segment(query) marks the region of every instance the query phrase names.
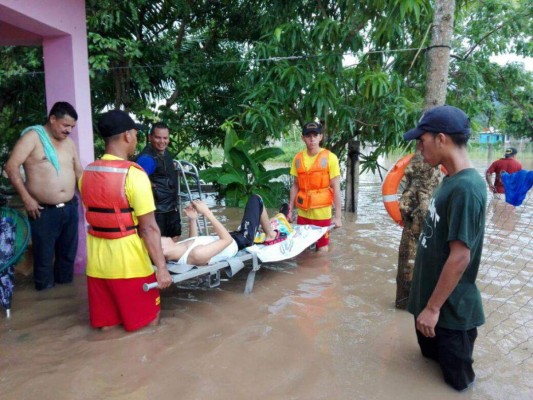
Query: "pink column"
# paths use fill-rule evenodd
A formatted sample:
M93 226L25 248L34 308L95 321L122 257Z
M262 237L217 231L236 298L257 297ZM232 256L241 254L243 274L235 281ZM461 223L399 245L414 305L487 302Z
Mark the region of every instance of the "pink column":
M78 113L77 127L72 134L83 167L94 160L89 77L85 6L85 0L42 0L36 1L0 0L0 45L38 45L42 43L44 60L47 110L49 110L56 101L67 101L73 105ZM79 244L75 270L78 274L84 272L87 257L85 220L80 204Z
M43 39L43 51L45 72L46 98L48 111L56 101L67 101L74 106L78 114L77 126L72 134L72 138L76 144L78 153L83 167L94 160L93 136L90 99L89 72L88 68L85 30L83 30L83 38L70 36L71 35ZM83 209L80 201L79 209L80 223L78 228L79 240L75 266L75 273L84 273L87 259L86 236L86 230Z

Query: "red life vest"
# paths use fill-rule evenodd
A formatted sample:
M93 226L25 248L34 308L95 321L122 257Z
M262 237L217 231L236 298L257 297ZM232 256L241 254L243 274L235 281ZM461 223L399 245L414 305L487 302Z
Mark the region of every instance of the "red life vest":
M306 172L304 165L304 156L303 152L298 153L295 158L295 165L298 176L298 184L299 190L296 199L296 206L303 210L313 209L331 206L334 198L332 189L330 185L329 166L329 151L324 149L318 153L313 164Z
M124 237L137 233L136 226L133 219L131 207L125 193L126 178L130 167L142 168L135 163L125 160L97 160L87 166L83 173L81 195L86 211L86 219L89 225L88 233L93 236L108 239L115 239Z

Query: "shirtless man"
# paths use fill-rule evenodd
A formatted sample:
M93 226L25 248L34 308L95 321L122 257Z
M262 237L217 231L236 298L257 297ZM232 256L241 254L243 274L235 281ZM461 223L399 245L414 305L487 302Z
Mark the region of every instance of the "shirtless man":
M69 136L75 126L78 117L74 108L68 102L56 102L50 111L46 124L29 127L22 132L6 165L6 171L12 184L20 196L30 220L34 263L34 279L36 290L43 290L53 287L55 283L72 283L74 262L78 243L78 205L75 193L76 182L83 172L74 143ZM20 169L23 165L25 176L24 182Z

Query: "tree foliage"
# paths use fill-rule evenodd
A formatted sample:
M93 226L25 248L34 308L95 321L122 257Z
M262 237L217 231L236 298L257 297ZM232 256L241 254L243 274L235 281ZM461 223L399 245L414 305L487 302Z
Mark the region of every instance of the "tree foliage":
M44 101L44 76L40 71L42 67L42 49L37 47L0 47L0 150L0 177L10 152L24 127L37 123L45 123L46 107Z
M277 207L281 203L286 200L285 185L279 180L280 176L289 174L289 168L280 168L268 169L264 166L264 162L283 154L283 150L277 147L263 147L255 151L251 148L249 140L240 139L234 129L233 123L229 122L222 127L226 132L224 144L224 161L220 167L212 167L201 172L201 176L205 181L214 182L219 185L220 193L225 199L228 206L244 207L250 195L254 193L261 195L267 207Z
M425 84L425 55L433 13L431 0L312 0L272 1L246 0L235 2L215 0L131 0L127 2L108 0L86 0L92 106L95 116L106 108L123 107L145 123L163 119L171 127L171 147L175 152L187 150L187 158L201 166L209 164L209 156L201 157L195 149L222 146L227 133L221 127L228 121L234 121L235 133L254 149L262 147L269 139L281 137L306 121L316 118L324 121L327 145L342 158L348 141L356 137L364 145L373 147L363 160L364 168L376 168L378 157L405 144L400 135L416 122L422 109ZM516 135L533 137L531 101L532 74L518 65L501 66L490 61L491 55L507 53L533 57L530 35L533 23L531 2L524 0L485 0L481 2L457 1L447 103L459 106L476 118L477 129L490 125ZM0 75L0 121L2 148L9 148L22 128L45 119L43 66L41 48L3 47L0 51L2 69Z
M87 7L92 94L93 105L98 112L107 106L122 107L140 117L145 123L163 119L169 126L172 134L172 146L175 151L198 146L210 149L223 143L224 135L220 128L227 118L237 112L239 94L242 90L240 83L242 72L239 60L247 43L254 38L253 24L241 15L237 7L223 6L217 1L154 1L138 0L126 2L88 0ZM201 164L206 161L197 156L194 161Z

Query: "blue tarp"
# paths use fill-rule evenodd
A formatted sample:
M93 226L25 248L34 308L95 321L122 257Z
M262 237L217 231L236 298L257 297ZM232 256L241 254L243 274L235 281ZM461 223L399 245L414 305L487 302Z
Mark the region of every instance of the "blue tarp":
M505 191L505 198L506 202L514 206L520 206L524 200L528 192L533 185L533 171L521 170L511 174L503 172L501 176Z

